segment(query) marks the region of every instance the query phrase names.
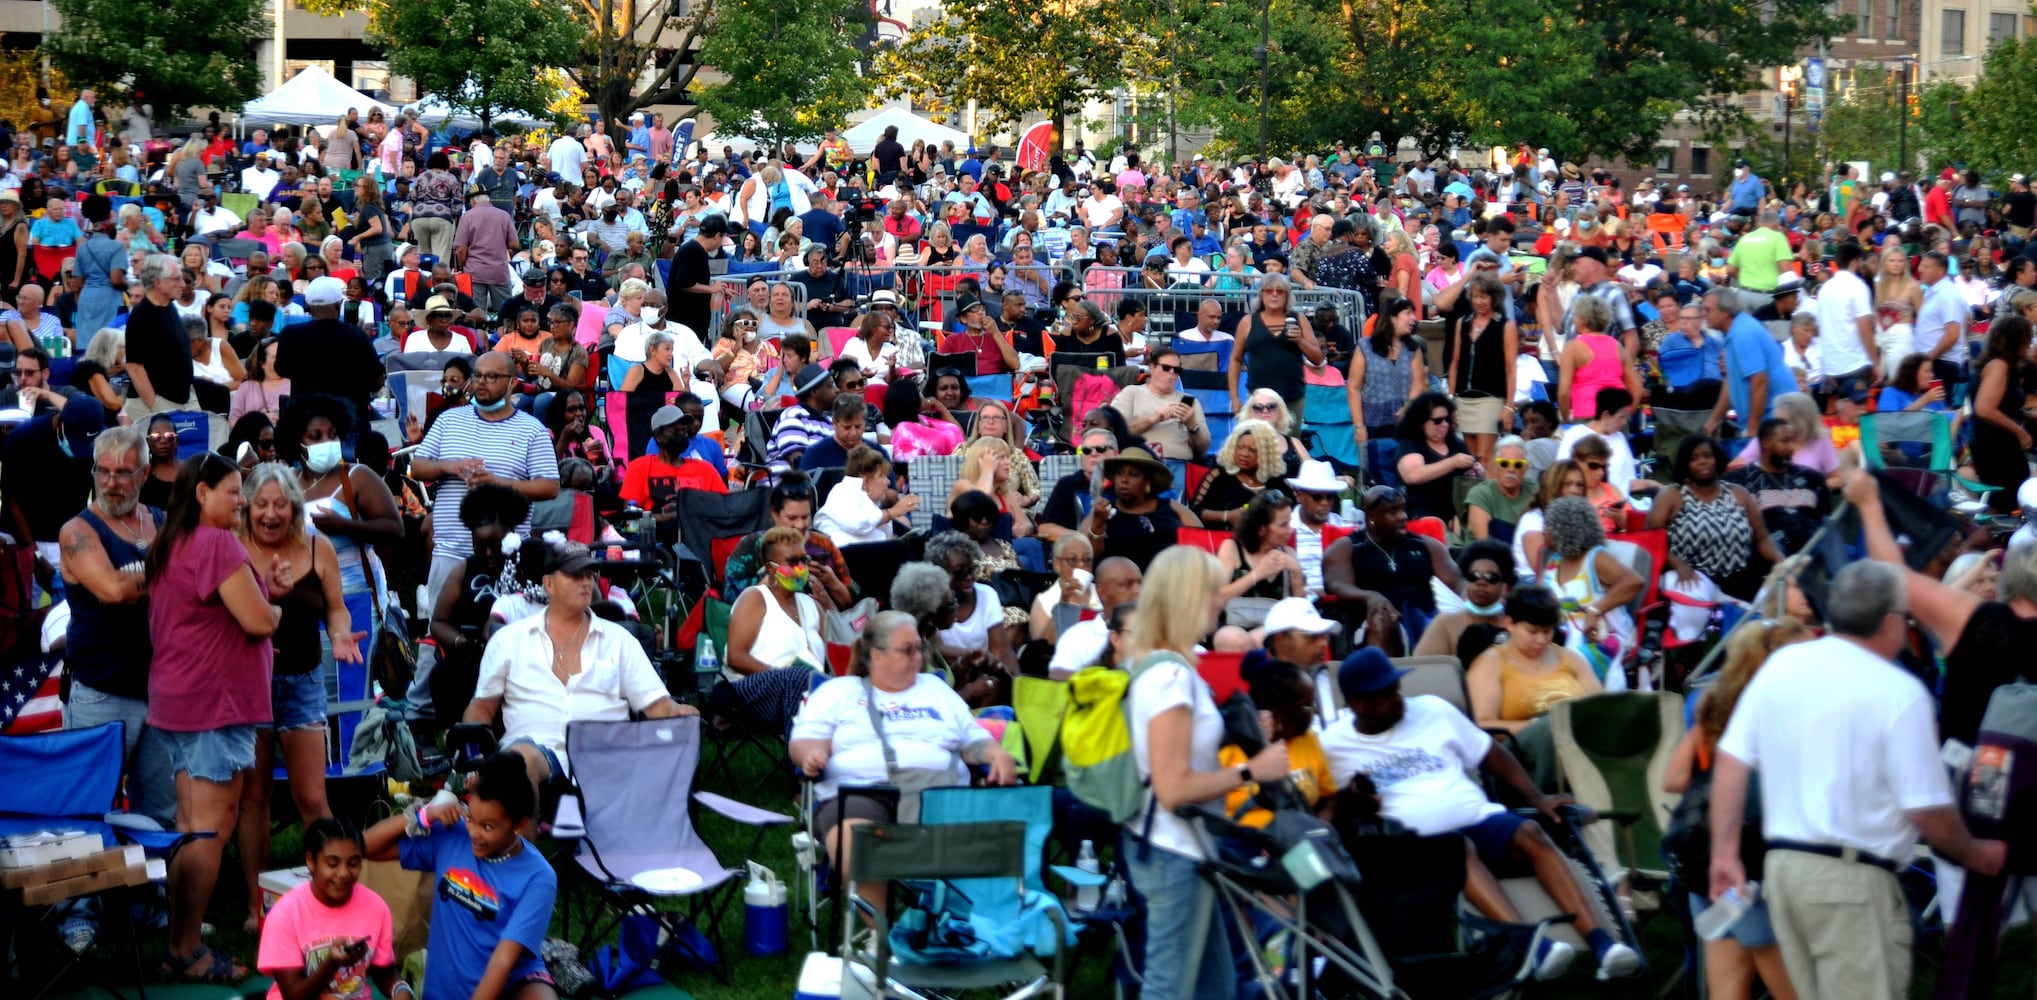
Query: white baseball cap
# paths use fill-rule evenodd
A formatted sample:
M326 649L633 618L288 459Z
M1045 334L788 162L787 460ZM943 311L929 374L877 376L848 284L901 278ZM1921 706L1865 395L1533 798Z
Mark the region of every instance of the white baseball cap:
M1267 636L1290 631L1298 631L1314 635L1332 634L1341 630L1341 624L1324 618L1317 614L1314 606L1308 599L1291 597L1278 601L1268 611L1263 622L1263 631Z
M327 276L322 276L310 282L304 294L307 307L315 307L339 304L345 299L346 283L338 278Z

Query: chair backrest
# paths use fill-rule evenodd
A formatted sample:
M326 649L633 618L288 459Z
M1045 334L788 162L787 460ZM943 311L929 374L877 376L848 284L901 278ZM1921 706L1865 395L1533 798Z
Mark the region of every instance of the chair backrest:
M826 327L821 332L828 350L828 358L840 357L845 346L855 335L856 331L852 328L844 326Z
M1317 447L1312 450L1315 456L1329 461L1336 467L1344 470L1357 469L1363 465L1363 452L1355 437L1355 423L1349 407L1349 399L1343 386L1305 385L1305 411L1304 428L1316 432Z
M1903 452L1925 452L1929 471L1948 472L1952 467L1952 441L1950 415L1932 411L1895 410L1863 414L1859 421L1861 451L1869 468L1885 468L1890 464L1884 447L1910 445ZM1914 459L1901 464L1913 464Z
M908 480L911 492L923 498L923 503L910 516L911 527L932 530L934 516L946 510L946 496L959 476L965 455L957 453L943 456L921 456L912 460L908 466Z
M1026 745L1030 781L1040 785L1058 783L1058 743L1062 719L1069 704L1069 686L1067 682L1038 677L1022 676L1013 680L1012 707Z
M714 541L764 530L770 526L769 490L745 489L723 494L697 490L687 491L677 514L680 541L696 556L711 555Z
M116 722L86 728L61 730L22 736L0 737L0 774L8 775L9 793L0 809L0 816L33 817L73 817L99 820L114 807L121 781L124 756L124 724Z
M566 750L575 783L579 786L587 837L604 854L665 853L699 845L689 807L700 747L700 718L695 716L640 721L569 722L566 734Z
M1198 657L1196 666L1198 674L1211 688L1213 700L1222 705L1232 694L1244 688L1241 671L1244 654L1240 652L1205 652Z
M1177 336L1168 345L1182 357L1183 367L1206 371L1228 372L1233 343L1229 341L1204 342L1184 340ZM1189 326L1195 326L1191 319Z
M1218 553L1223 541L1231 537L1229 532L1205 528L1184 526L1178 529L1177 542L1203 549L1213 555Z
M1408 522L1406 529L1410 533L1428 536L1447 545L1447 540L1444 522L1438 517L1430 516L1414 519Z
M992 879L1013 880L1025 877L1026 822L1005 821L946 825L863 824L851 829L848 878L855 881Z
M1633 812L1639 819L1623 828L1628 835L1616 841L1606 823L1587 829L1587 840L1601 859L1615 859L1623 867L1656 874L1666 870L1661 851L1661 837L1677 797L1663 791L1663 775L1684 731L1684 698L1672 692L1607 692L1555 703L1547 713L1562 780L1579 802L1596 810Z
M581 303L581 314L575 330L575 339L581 346L590 348L598 344L606 330L606 318L609 308L608 304L603 300L598 299L593 301Z
M927 357L927 366L929 373L951 368L961 372L966 379L974 376L977 371L977 352L972 351L946 353L938 352L929 353Z
M1659 597L1660 574L1666 566L1667 550L1667 529L1619 532L1609 537L1608 542L1625 543L1629 548L1621 553L1640 574L1645 585L1639 600L1639 607L1655 604Z
M611 456L626 462L632 455L629 449L627 409L628 394L619 390L612 390L604 395L602 402L602 414L611 439Z
M1184 467L1183 481L1180 485L1179 498L1185 503L1193 499L1196 495L1202 483L1213 470L1211 466L1198 462L1188 462Z
M966 378L972 398L982 400L994 400L1008 405L1015 400L1015 376L1008 374L992 374L988 375L971 375Z
M177 457L180 462L210 449L210 427L208 414L200 411L172 411L168 416L176 429L178 437Z
M1045 846L1053 825L1053 787L1042 784L1024 786L975 788L955 787L928 789L921 794L921 820L922 824L943 826L1005 822L1024 824L1024 878L1027 889L1046 891L1041 870ZM972 885L965 882L955 886L972 900L979 896Z
M1454 656L1433 655L1426 656L1395 658L1394 665L1410 672L1401 678L1401 690L1404 696L1433 695L1443 698L1469 717L1470 708L1463 664Z
M1044 456L1038 465L1038 473L1042 486L1049 489L1062 478L1081 470L1081 455L1074 453L1057 453Z

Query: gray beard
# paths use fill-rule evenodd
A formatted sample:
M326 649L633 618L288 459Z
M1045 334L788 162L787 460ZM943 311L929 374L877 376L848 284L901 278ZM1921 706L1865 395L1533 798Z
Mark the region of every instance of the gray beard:
M137 494L120 505L116 506L109 503L102 497L96 502L101 510L113 518L123 520L132 515L139 505L139 496Z

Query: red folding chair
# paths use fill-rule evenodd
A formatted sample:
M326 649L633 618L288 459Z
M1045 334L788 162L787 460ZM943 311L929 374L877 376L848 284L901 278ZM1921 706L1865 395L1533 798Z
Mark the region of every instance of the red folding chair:
M725 580L724 570L737 547L746 536L741 535L710 539L710 556L712 564L711 569L717 585L721 585Z
M1213 555L1217 554L1223 542L1231 536L1229 532L1212 529L1185 526L1178 529L1177 540L1178 544L1189 545L1202 549Z
M1211 467L1197 462L1188 462L1184 467L1184 473L1182 486L1181 499L1186 501L1196 496L1199 487L1203 481L1212 471Z
M832 674L837 677L847 676L853 663L853 646L835 643L828 643L826 654Z
M1199 674L1211 688L1214 701L1220 705L1234 693L1245 688L1240 675L1244 654L1239 652L1207 652L1199 656L1196 667Z
M1425 535L1447 545L1446 532L1444 522L1438 517L1431 516L1411 520L1406 526L1406 530L1414 534Z

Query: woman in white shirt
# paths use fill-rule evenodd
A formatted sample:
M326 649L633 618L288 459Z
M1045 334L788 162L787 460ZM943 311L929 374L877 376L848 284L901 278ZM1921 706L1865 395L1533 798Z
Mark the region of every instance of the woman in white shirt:
M1165 550L1151 565L1125 642L1132 678L1126 697L1135 761L1141 777L1150 780L1152 797L1124 826L1128 842L1144 836L1146 851L1134 847L1124 852L1134 887L1146 900L1148 927L1143 989L1151 996L1225 1000L1233 995L1235 980L1232 955L1220 912L1197 868L1205 858L1202 842L1188 822L1174 814L1180 806L1207 803L1221 811L1225 796L1252 783L1281 780L1290 773L1286 744L1272 741L1245 765L1222 770L1217 760L1225 730L1210 689L1193 667L1196 645L1216 624L1223 573L1215 557L1194 547L1176 546Z
M789 757L807 776L816 777L817 825L840 872L849 868L840 828L898 819L890 806L870 796L839 796L840 787L895 782L886 760L887 749L901 771L949 771L955 785L968 783L963 763L989 766L989 783L1006 786L1016 780L1016 763L976 721L968 706L939 676L922 670L925 650L914 617L896 610L875 614L852 648L850 676L836 678L819 687L802 707L792 727ZM875 905L884 906L886 882L858 883L857 894Z
M891 540L894 536L891 526L895 521L906 520L920 504L920 498L911 494L902 495L889 509L881 506L880 501L887 491L891 464L880 451L867 445L859 445L847 455L844 479L831 488L814 520L814 528L824 534L839 547Z
M1056 608L1064 603L1101 611L1101 604L1093 580L1094 550L1089 540L1081 533L1071 532L1061 536L1053 545L1052 564L1058 579L1039 594L1032 607L1029 619L1030 638L1052 641L1056 638L1054 614Z
M894 314L881 310L874 310L857 318L854 324L855 335L843 344L839 357L856 361L869 384L880 385L888 384L896 369L898 348L894 340L896 325Z
M731 610L723 668L726 692L718 686L709 706L720 715L730 710L732 697L774 732L787 730L816 673L827 673L827 648L821 633L821 608L808 593L810 560L803 532L776 526L765 533L760 545L765 563L758 583L742 592Z
M971 651L986 651L1013 676L1018 676L1019 669L1007 629L1001 603L994 588L977 581L977 567L983 556L980 546L960 531L947 531L933 537L926 545L925 561L946 571L957 600L956 620L954 626L937 633L944 660L951 663L958 662Z

